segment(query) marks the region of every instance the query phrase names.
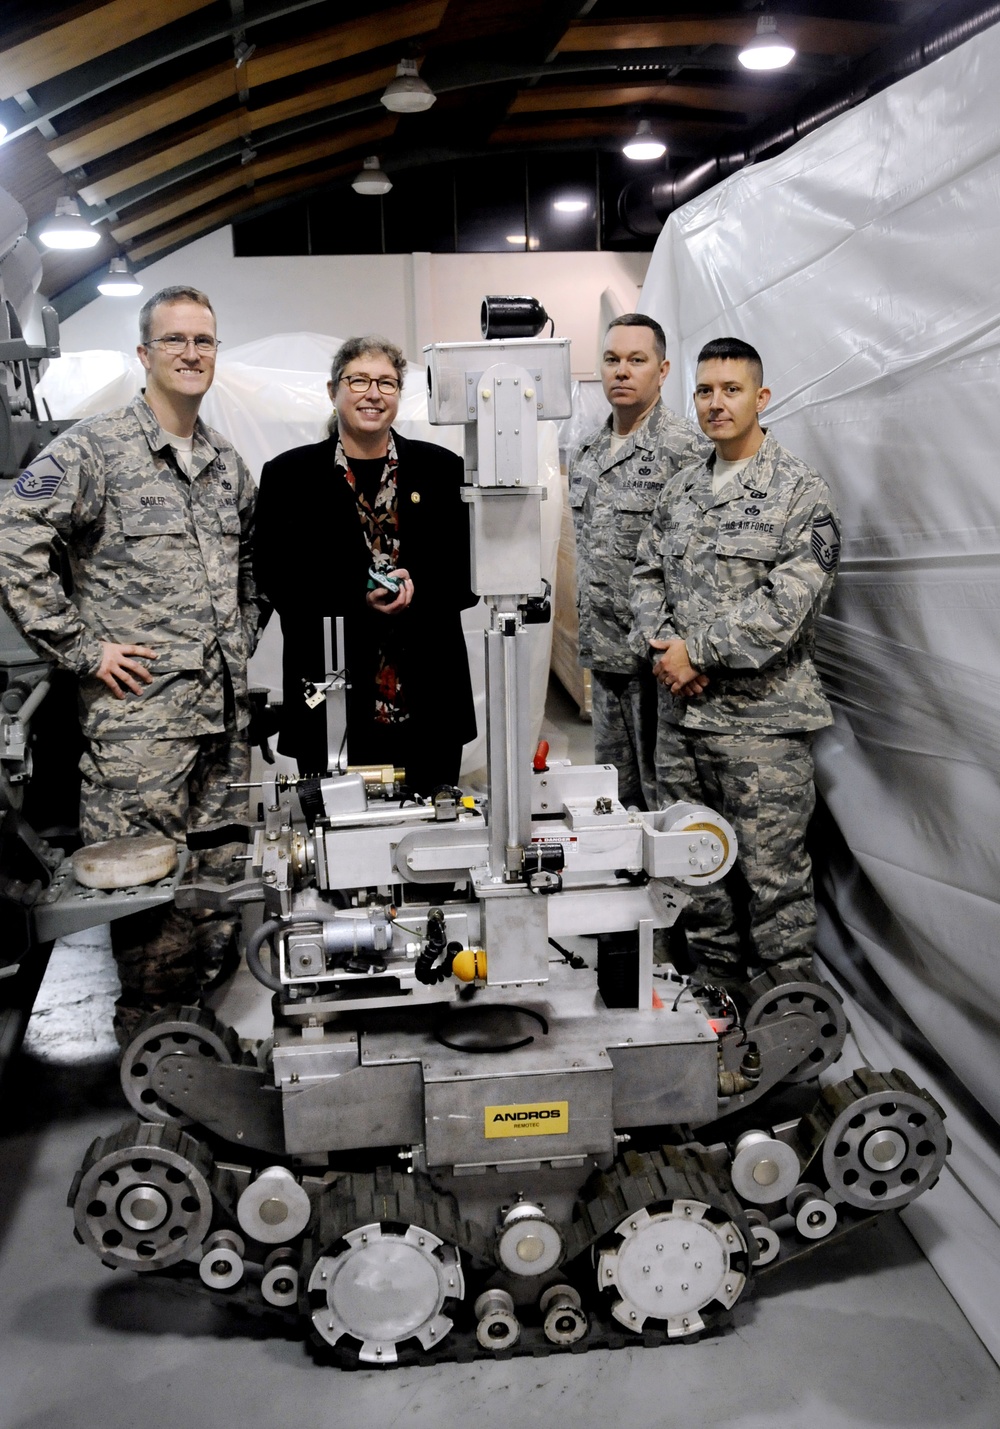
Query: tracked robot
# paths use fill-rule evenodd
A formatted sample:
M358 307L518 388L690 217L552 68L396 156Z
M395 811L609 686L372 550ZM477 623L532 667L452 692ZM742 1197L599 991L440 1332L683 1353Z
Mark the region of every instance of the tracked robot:
M936 1182L949 1147L940 1108L903 1073L861 1070L820 1090L816 1079L839 1058L847 1029L839 998L804 962L772 968L738 990L707 987L655 959L656 931L673 926L691 890L724 877L737 853L733 830L711 809L679 804L652 815L624 809L614 768L532 759L528 707L528 627L548 617L541 562L536 422L570 414L569 343L517 335L535 310L507 299L505 336L427 348L430 421L465 426L474 590L487 602L488 796L480 801L450 789L421 800L399 798L402 770L350 768L343 739L350 672L336 666L344 632L331 620L327 642L328 772L315 778L266 777L245 881L234 885L165 884L147 893L191 906L263 905L263 918L247 938L247 965L273 996L274 1035L251 1049L204 1009L168 1008L144 1027L123 1054L122 1087L139 1117L90 1147L69 1193L77 1237L111 1268L130 1270L300 1325L317 1357L346 1368L681 1341L723 1324L760 1275L911 1201Z

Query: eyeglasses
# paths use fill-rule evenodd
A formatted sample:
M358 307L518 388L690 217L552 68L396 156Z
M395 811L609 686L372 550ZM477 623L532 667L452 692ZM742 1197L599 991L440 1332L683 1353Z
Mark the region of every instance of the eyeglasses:
M354 374L349 376L343 376L340 380L348 385L351 391L356 394L363 394L369 391L370 387L374 384L382 395L392 395L398 392L401 384L398 379L389 377L372 378L362 374Z
M214 353L220 345L219 339L206 335L201 335L191 338L175 334L170 334L159 338L152 339L145 343L146 347L161 347L166 354L173 355L179 355L187 351L189 344L193 344L198 354L209 355Z

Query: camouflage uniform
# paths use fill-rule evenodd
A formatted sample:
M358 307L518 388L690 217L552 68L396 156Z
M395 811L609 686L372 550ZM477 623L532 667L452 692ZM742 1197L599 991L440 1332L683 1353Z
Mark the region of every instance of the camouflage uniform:
M246 779L248 770L246 662L254 643L259 616L251 574L251 543L255 490L247 469L229 442L198 420L195 427L190 477L183 471L151 408L139 396L127 408L83 421L55 440L17 480L0 507L0 586L6 607L32 644L44 655L78 674L84 736L81 830L85 841L158 830L182 842L187 832L216 830L246 819L246 799L228 789L229 782ZM119 1036L127 1036L145 1013L171 1001L196 996L201 965L233 937L234 922L217 916L191 920L170 907L116 921L111 932L123 988L115 1017ZM103 642L147 644L157 652L151 684L119 701L96 676ZM69 598L49 565L53 546L66 548L74 594ZM202 856L202 866L229 873L232 844Z
M615 456L611 456L612 417L584 441L571 462L569 494L576 533L580 664L591 669L595 755L598 762L615 764L619 771L619 796L626 806L656 808L654 755L658 692L647 662L629 648L630 617L628 591L638 540L649 520L664 483L685 465L702 460L710 448L692 425L658 402L641 427L627 438Z
M704 890L687 915L692 950L718 972L739 963L740 937L731 892L749 891L749 938L758 962L772 962L811 950L816 930L811 871L803 841L814 800L811 747L813 732L832 722L812 656L815 620L832 586L841 547L837 520L826 481L767 436L754 458L715 495L712 490L713 458L686 471L664 496L640 541L631 590L633 650L649 657L651 640L684 639L692 665L711 679L703 696L677 699L663 691L656 759L659 796L664 804L683 798L709 804L732 822L739 838L738 877Z

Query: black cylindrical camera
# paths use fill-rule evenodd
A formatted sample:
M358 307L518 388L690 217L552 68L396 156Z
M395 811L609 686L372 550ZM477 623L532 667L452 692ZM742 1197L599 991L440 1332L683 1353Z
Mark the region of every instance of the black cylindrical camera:
M485 339L527 338L536 337L550 318L537 299L525 296L509 296L494 295L483 298L481 313L481 329Z

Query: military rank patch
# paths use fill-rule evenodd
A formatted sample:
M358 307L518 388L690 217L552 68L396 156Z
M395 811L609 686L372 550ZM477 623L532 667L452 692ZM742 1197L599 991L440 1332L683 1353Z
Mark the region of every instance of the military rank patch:
M830 572L835 569L840 555L841 541L839 530L832 515L828 515L813 524L811 538L811 549L817 561L825 572Z
M58 488L66 475L66 470L52 454L45 454L40 457L17 478L13 488L15 494L24 499L30 500L46 498L52 496Z

